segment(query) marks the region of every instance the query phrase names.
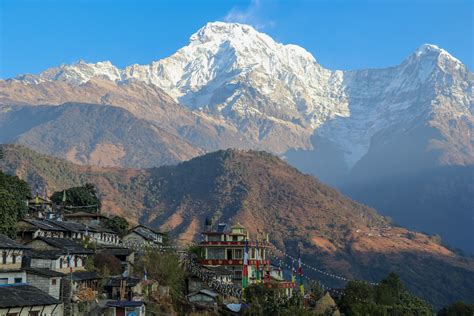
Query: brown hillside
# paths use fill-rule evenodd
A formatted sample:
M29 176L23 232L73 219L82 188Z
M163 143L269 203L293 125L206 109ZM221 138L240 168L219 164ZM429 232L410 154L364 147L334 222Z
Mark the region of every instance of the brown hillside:
M2 169L13 172L30 181L56 190L86 182L93 182L99 187L104 203L106 212L115 212L168 231L184 242L198 236L206 217L212 217L215 222L239 222L248 227L253 235L268 233L272 242L279 248L294 256L300 247L304 261L323 270L350 278L354 277L374 281L381 279L391 270L399 273L410 289L439 306L454 300L474 301L474 261L457 255L428 236L391 225L389 221L371 209L355 202L321 183L311 176L305 175L276 157L263 152L230 150L211 153L174 166L143 170L107 169L78 166L64 161L39 155L20 146L5 146L6 160L0 164ZM344 286L340 281L317 274L311 271L305 271L331 286Z

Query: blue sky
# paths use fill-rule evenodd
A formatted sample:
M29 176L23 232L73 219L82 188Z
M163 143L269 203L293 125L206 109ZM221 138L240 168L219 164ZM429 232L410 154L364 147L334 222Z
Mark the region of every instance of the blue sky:
M89 62L108 60L120 67L135 63L147 63L168 56L186 44L191 34L210 21L223 20L250 24L281 42L300 45L312 53L320 64L331 69L353 69L383 67L396 65L423 43L431 43L440 46L462 61L472 70L474 65L473 38L474 1L450 0L367 0L351 1L333 0L279 1L261 0L233 1L217 0L213 1L103 0L90 1L82 0L0 0L0 78L8 78L23 73L37 73L49 67L72 62L82 59Z

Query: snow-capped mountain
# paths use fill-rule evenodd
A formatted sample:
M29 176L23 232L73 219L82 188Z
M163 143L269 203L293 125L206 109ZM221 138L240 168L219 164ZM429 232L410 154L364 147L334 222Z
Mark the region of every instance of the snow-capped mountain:
M426 145L449 148L450 153L439 159L474 162L474 134L453 136L460 133L448 121L455 120L472 132L473 112L473 74L458 60L442 49L434 45L424 44L398 66L389 68L351 71L328 70L319 65L311 54L299 46L276 43L272 38L246 25L231 23L214 22L206 25L190 37L189 44L167 58L144 65L132 65L120 70L107 61L94 64L82 62L49 69L37 75L22 75L13 80L32 85L60 82L79 87L93 80L111 81L121 86L138 82L159 87L179 103L190 109L199 117L214 124L216 129L223 126L240 134L244 147L258 147L281 154L287 153L291 162L294 148L308 157L318 156L328 145L341 159L341 168L352 169L377 143L377 134L391 135L407 133L421 125L439 130L441 139L428 139Z

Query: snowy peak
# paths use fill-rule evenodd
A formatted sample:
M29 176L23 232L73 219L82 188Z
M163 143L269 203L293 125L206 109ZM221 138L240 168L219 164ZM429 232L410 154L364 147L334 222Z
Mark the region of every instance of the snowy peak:
M193 34L190 39L190 44L202 44L208 42L218 41L221 42L231 40L244 40L249 37L257 37L264 34L258 32L250 26L242 24L236 23L210 22ZM272 39L268 37L269 40L272 41Z
M417 48L414 53L409 56L406 61L408 63L424 63L431 62L435 65L437 65L444 70L448 66L453 66L456 68L465 68L461 61L454 57L445 50L435 45L431 44L424 44Z
M29 83L36 84L49 81L64 81L73 84L82 84L87 82L94 78L96 78L113 81L121 80L121 71L117 68L109 61L94 63L87 63L82 60L70 65L62 65L59 67L50 68L46 70L38 75L24 75L16 77L15 79Z

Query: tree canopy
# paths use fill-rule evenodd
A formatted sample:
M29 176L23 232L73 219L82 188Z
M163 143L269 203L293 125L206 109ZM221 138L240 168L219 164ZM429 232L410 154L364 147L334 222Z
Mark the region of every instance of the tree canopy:
M361 281L351 281L347 284L339 304L342 312L349 315L433 315L432 307L427 303L409 292L405 288L397 274L391 273L377 285L373 286Z
M107 219L105 226L110 229L117 233L119 236L123 237L127 232L129 228L129 224L127 220L125 218L118 216L114 216L112 217Z
M51 197L51 200L55 203L59 205L63 205L79 207L84 206L84 210L92 211L97 210L101 208L101 202L99 198L95 186L92 184L88 183L83 186L74 187L61 191L55 191Z
M448 306L443 308L439 311L438 316L470 316L474 315L474 304L468 304L464 302L460 301L461 302L456 302Z
M16 222L20 219L24 217L28 209L26 202L27 198L31 193L31 191L27 183L15 176L9 176L0 171L0 233L5 234L11 237L15 237L16 231Z

